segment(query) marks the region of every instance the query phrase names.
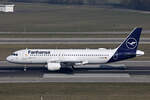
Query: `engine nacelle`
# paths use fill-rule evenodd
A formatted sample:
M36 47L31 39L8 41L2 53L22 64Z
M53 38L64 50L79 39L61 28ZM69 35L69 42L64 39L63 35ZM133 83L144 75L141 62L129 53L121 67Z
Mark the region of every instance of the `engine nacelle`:
M60 70L61 66L60 63L48 63L47 66L48 70L53 71Z

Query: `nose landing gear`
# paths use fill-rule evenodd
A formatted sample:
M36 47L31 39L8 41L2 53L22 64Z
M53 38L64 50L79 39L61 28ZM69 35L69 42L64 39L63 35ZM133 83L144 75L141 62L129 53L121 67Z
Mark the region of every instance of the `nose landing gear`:
M24 72L28 71L27 70L27 65L24 65Z

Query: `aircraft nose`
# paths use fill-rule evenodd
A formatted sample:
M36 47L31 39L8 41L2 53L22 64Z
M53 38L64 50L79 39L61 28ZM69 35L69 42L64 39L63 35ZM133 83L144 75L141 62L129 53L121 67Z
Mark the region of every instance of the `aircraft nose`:
M12 61L12 57L10 56L9 56L5 59L10 62Z

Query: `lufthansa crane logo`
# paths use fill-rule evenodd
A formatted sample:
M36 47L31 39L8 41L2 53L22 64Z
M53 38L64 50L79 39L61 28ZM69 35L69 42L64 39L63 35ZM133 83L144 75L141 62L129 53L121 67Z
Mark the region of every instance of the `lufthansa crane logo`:
M126 46L130 49L135 49L137 46L137 40L134 38L129 38L126 42Z

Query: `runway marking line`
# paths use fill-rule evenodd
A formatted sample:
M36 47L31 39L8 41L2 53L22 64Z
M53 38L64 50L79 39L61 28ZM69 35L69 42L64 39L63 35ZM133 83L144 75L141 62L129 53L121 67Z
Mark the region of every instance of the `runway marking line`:
M131 76L128 74L89 74L91 75L87 74L79 74L67 75L63 74L65 75L61 74L45 74L44 73L43 78L97 78L101 77L108 78L106 77L111 78L128 78Z

